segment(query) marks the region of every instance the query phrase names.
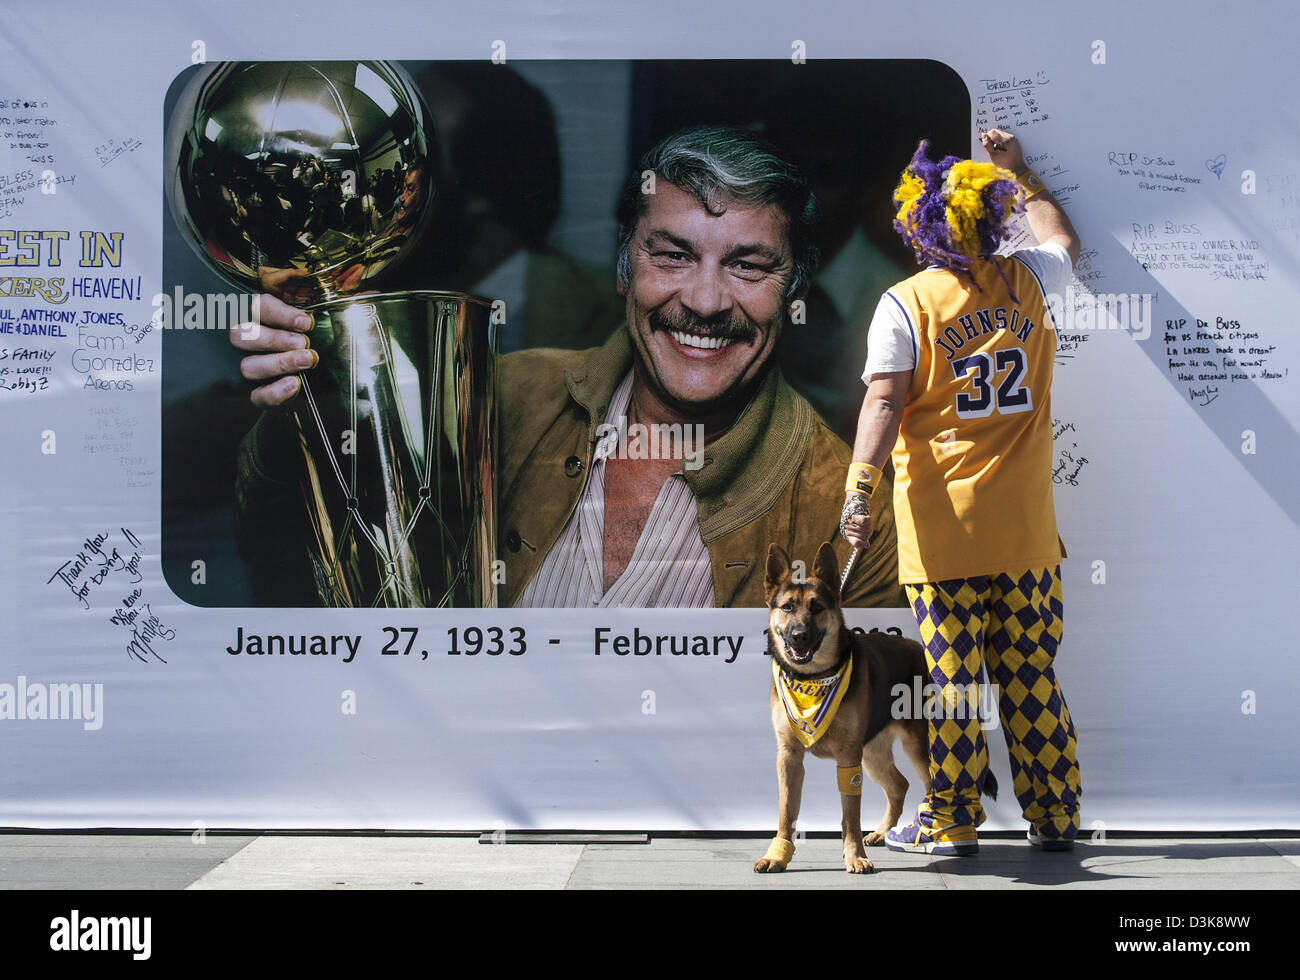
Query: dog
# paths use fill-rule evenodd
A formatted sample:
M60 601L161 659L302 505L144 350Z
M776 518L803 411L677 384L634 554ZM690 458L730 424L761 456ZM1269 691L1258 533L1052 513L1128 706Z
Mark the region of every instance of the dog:
M929 784L929 726L924 718L895 719L891 711L895 685L928 684L930 679L922 645L913 640L887 633L849 630L842 615L838 565L831 544L823 543L817 554L811 575L797 582L787 552L773 543L767 555L765 593L769 610L768 649L776 665L770 696L770 714L776 738L779 791L778 833L767 854L752 866L759 873L784 871L793 855L793 835L801 801L805 753L836 760L841 797L844 864L849 874L875 871L864 847L880 845L901 814L908 783L893 761L893 744L899 740L925 786ZM886 792L887 810L877 829L864 836L860 824L862 770ZM984 793L996 799L997 786L991 770L984 778ZM822 699L800 706L797 699L819 693Z

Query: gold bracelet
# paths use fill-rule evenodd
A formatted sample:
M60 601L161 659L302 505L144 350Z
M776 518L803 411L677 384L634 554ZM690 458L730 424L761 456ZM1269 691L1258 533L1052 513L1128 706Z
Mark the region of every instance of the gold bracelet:
M1028 168L1016 175L1017 183L1025 190L1025 199L1027 200L1046 190L1045 186L1040 177L1032 170Z
M870 497L883 477L882 470L866 462L853 462L850 466L846 483L846 492Z

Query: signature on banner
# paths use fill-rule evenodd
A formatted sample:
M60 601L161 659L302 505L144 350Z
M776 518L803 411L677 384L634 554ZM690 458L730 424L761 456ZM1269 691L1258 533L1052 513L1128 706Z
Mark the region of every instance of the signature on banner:
M122 542L116 545L110 532L102 531L86 537L76 555L61 564L49 578L47 584L61 583L73 595L84 610L92 610L92 599L98 601L102 595L117 596L116 603L108 622L131 633L125 647L128 655L143 662L153 658L166 663L154 645L172 641L177 632L163 624L143 599L141 566L143 551L140 540L128 528L118 528Z

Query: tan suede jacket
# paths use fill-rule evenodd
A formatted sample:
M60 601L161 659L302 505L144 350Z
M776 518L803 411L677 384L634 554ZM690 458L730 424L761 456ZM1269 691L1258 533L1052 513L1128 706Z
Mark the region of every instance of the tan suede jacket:
M702 467L683 471L696 500L700 531L711 558L715 599L719 606L763 607L766 552L773 541L810 568L820 543L831 540L842 567L852 547L837 533L852 450L826 426L774 367L743 414L729 430L705 447ZM498 364L501 511L497 546L506 569L500 604L511 607L536 571L576 507L588 479L599 425L603 424L610 397L633 363L627 329L619 328L603 346L583 351L536 349L507 354ZM870 549L859 555L845 593L846 606L905 606L897 574L896 530L893 519L892 485L887 484L873 496L874 532Z

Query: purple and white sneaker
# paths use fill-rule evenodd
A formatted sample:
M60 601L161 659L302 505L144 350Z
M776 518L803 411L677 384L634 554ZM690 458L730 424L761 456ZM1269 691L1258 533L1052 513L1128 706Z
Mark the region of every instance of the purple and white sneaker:
M975 826L969 825L953 825L935 833L915 821L907 827L889 831L886 836L886 845L889 850L907 853L921 853L942 856L967 856L977 854L979 847Z

